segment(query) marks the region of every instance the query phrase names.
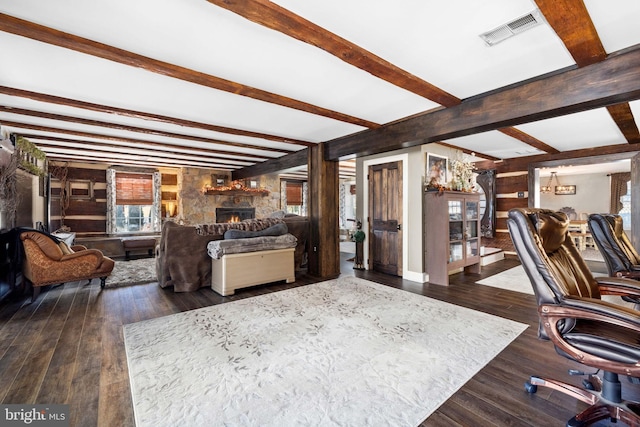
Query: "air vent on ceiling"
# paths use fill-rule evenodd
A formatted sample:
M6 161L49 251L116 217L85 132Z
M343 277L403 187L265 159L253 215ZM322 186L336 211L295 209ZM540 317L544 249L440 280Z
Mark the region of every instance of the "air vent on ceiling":
M513 20L494 29L479 35L488 46L492 46L507 39L534 27L542 23L543 19L540 11L536 9L530 13Z

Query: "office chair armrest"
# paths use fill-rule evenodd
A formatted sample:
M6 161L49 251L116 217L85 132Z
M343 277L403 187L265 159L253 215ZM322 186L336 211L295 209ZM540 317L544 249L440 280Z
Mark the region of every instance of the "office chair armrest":
M593 320L618 325L640 333L640 317L636 310L617 304L593 298L567 296L559 305L541 305L539 309L540 315L544 317L556 316L559 318L567 318Z
M634 297L640 298L640 282L631 278L619 277L596 277L595 279L598 285L601 295L614 295Z
M640 278L640 269L636 269L637 266L634 265L630 271L621 271L616 273L617 277L629 278L630 279L639 280Z
M574 347L565 340L562 334L562 326L566 324L566 319L585 319L614 325L628 329L630 333L636 334L640 333L640 318L634 310L596 299L574 297L563 300L562 305L539 305L539 312L541 323L547 335L557 348L575 360L589 366L599 366L606 370L620 374L635 377L640 377L640 365L624 363L619 363L585 352Z

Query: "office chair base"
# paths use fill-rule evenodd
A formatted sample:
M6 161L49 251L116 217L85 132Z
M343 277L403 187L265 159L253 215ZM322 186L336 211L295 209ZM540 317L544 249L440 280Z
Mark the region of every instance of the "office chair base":
M617 374L605 373L605 382L595 375L589 375L589 382L593 385L594 390L583 389L559 381L533 376L525 384L525 390L529 393L535 393L538 386L543 386L570 396L590 405L587 409L570 419L567 423L567 427L581 427L590 425L598 421L608 419L621 421L632 427L640 427L640 404L622 400L617 378Z

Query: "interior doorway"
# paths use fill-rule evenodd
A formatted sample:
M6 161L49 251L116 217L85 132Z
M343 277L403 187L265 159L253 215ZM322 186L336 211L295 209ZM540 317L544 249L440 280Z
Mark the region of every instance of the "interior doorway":
M398 276L403 276L403 232L402 228L403 208L403 179L402 162L396 161L368 166L369 188L369 268L381 272Z

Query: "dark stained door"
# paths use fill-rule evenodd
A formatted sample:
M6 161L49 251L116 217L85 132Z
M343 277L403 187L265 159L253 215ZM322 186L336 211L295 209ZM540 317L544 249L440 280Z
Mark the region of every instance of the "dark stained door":
M369 268L381 272L402 277L402 167L402 162L392 162L369 167L369 237Z

